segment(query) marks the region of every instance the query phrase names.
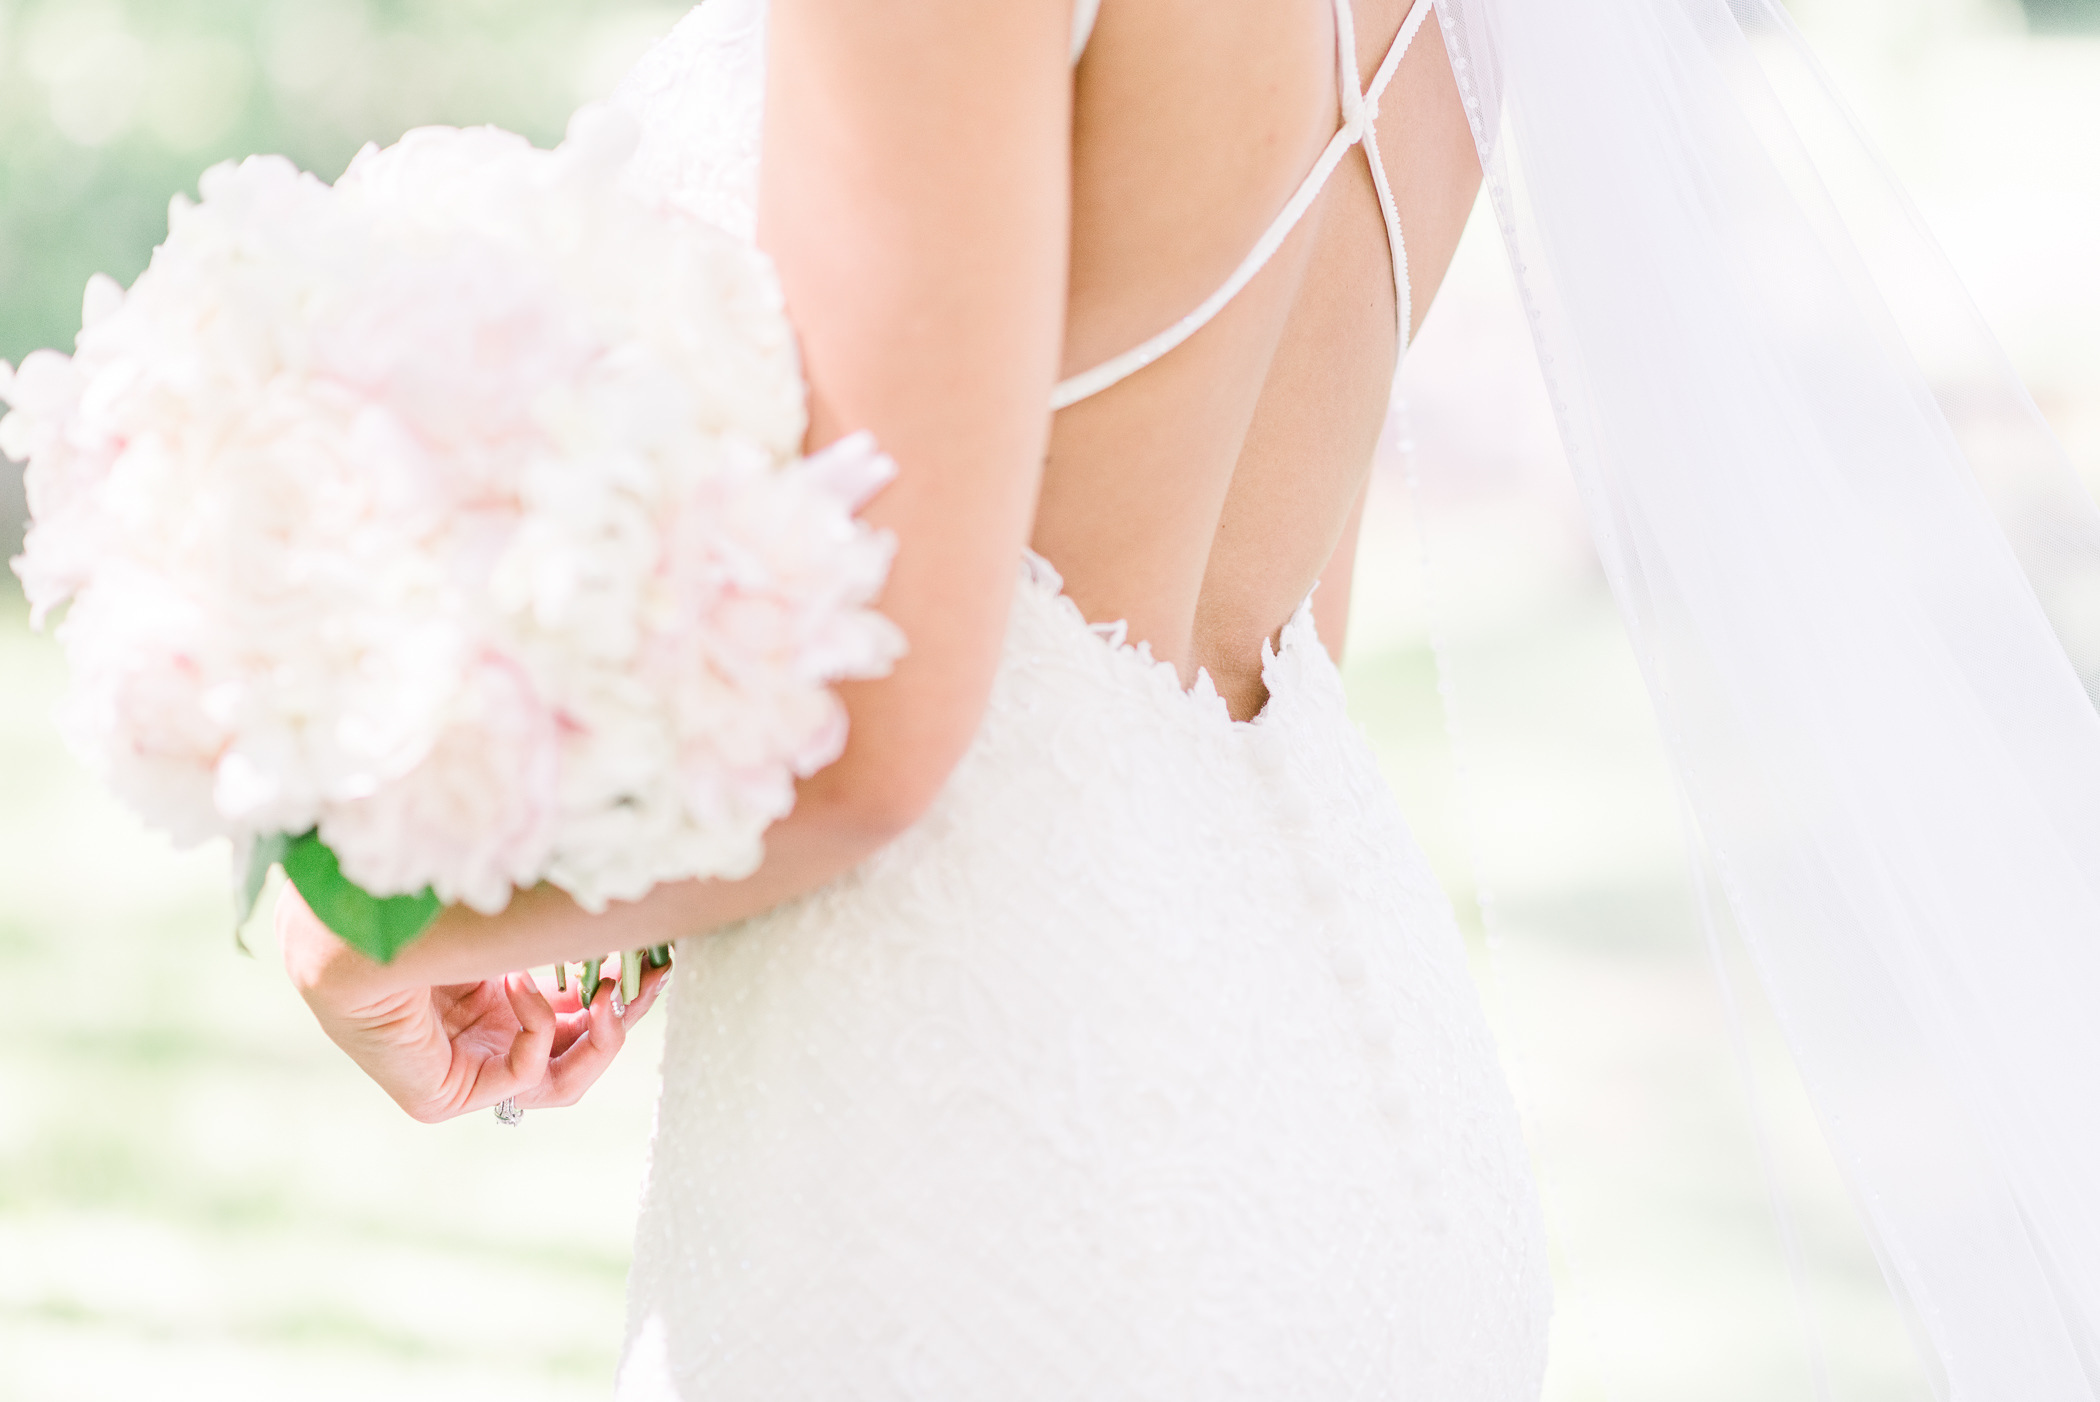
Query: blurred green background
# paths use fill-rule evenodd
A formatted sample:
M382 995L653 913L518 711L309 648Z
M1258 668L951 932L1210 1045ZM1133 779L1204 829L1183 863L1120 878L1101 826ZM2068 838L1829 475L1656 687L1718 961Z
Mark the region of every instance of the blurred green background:
M576 104L606 94L640 51L690 7L671 0L63 0L0 0L0 358L15 364L34 347L71 347L86 278L99 270L129 285L165 232L168 201L213 162L276 151L331 180L368 140L385 144L413 125L499 124L551 145ZM18 478L0 468L0 550L14 554L21 520Z
M0 588L0 979L12 993L0 1032L0 1399L551 1399L607 1396L619 1335L629 1236L649 1127L658 1041L648 1028L589 1105L505 1131L485 1114L433 1130L409 1122L319 1037L280 973L263 926L252 959L234 951L221 852L175 853L102 796L57 743L49 720L64 674L54 644L31 634L12 574ZM85 278L101 270L129 283L165 231L167 201L214 161L275 150L332 179L358 147L424 123L500 123L550 144L577 102L602 94L685 6L632 0L0 0L0 358L72 343ZM0 554L14 555L22 522L19 474L0 465Z
M659 1044L651 1027L585 1106L504 1131L485 1114L434 1129L410 1124L316 1034L257 929L255 959L233 952L222 853L175 853L104 798L63 751L48 720L64 675L54 644L31 634L11 577L0 588L0 984L10 995L0 1029L0 1399L587 1398L608 1394ZM1571 503L1558 526L1513 526L1509 502L1567 492L1491 231L1476 227L1408 365L1420 453L1473 485L1440 525L1442 563L1425 580L1407 492L1389 475L1373 499L1347 676L1352 698L1475 937L1481 972L1522 1092L1534 1098L1548 1192L1564 1201L1608 1178L1625 1210L1559 1233L1562 1304L1549 1397L1758 1402L1813 1395L1790 1272L1775 1250L1752 1146L1722 1127L1736 1072L1712 1051L1713 986L1688 923L1681 850L1641 696ZM134 277L164 230L166 201L213 161L268 149L332 177L358 146L427 122L495 122L551 142L576 102L599 95L683 6L599 0L0 0L0 358L70 342L89 273ZM2100 0L1797 0L1797 12L1924 210L2082 468L2100 468ZM1768 1084L1774 1169L1795 1199L1809 1302L1837 1398L1921 1398L1924 1387L1767 1028L1752 1023L1751 1052ZM1439 629L1477 676L1554 677L1547 718L1464 714L1474 803L1460 805L1429 639ZM1543 853L1530 877L1496 886L1504 942L1548 934L1515 973L1484 953L1468 831ZM1526 1052L1527 1031L1576 1009L1595 1053L1573 1067ZM0 551L12 555L20 527L19 476L0 464ZM1606 1138L1621 1157L1591 1162L1589 1145Z

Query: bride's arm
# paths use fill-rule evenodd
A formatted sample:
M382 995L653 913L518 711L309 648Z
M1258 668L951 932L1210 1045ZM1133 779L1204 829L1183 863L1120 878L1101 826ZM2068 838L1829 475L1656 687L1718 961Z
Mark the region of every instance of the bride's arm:
M1069 0L772 0L758 239L777 264L803 351L810 396L810 448L867 428L900 465L899 476L863 514L898 537L896 560L880 607L904 629L911 650L890 677L843 688L852 729L842 758L800 786L795 812L768 832L766 862L749 880L676 883L592 917L551 888L522 894L501 917L452 909L390 966L378 966L333 940L294 899L279 916L289 967L333 1035L342 1020L416 991L703 933L812 889L856 864L913 822L934 798L974 732L989 690L1039 479L1062 334L1069 215Z

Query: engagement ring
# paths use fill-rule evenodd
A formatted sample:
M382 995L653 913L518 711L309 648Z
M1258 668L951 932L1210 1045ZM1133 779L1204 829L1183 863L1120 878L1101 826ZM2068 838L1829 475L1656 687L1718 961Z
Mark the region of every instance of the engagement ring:
M504 1099L494 1107L495 1116L499 1123L507 1127L517 1127L523 1119L523 1111L518 1107L515 1097Z

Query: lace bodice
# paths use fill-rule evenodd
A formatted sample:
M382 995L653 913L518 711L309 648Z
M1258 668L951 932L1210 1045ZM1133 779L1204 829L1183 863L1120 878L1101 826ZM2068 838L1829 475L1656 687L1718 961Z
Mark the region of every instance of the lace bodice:
M1235 722L1207 684L1184 692L1173 669L1082 618L1045 564L1027 564L1003 661L978 738L929 817L852 876L740 927L685 945L668 1012L663 1098L634 1270L624 1402L685 1398L1408 1399L1532 1402L1540 1387L1548 1293L1541 1228L1518 1132L1447 905L1345 710L1339 679L1302 608L1263 665L1271 700L1253 723Z
M611 101L639 119L642 139L629 167L628 182L635 188L749 240L755 232L764 66L765 0L710 0L689 13L670 33L653 45L619 85Z

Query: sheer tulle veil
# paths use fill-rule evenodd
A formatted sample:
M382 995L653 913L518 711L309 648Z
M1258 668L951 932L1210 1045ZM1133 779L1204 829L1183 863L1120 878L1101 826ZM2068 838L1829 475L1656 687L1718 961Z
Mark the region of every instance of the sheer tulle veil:
M1832 95L1777 0L1437 0L1447 43L1589 526L1669 747L1715 923L1738 932L1791 1048L1818 1118L1942 1396L2010 1402L2100 1398L2100 853L2100 718L2088 693L2100 663L2100 516L1922 226Z

